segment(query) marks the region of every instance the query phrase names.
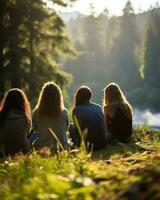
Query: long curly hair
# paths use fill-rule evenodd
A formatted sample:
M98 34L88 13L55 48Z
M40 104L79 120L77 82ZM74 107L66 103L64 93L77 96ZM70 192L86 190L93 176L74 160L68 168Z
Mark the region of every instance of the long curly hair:
M128 101L127 100L124 94L120 88L118 84L114 83L111 83L107 85L104 90L104 93L103 106L107 106L112 105L120 104L124 112L128 117L129 118L133 117L132 116L132 108Z
M40 116L45 117L55 117L61 113L63 111L64 107L63 98L61 90L57 85L56 83L52 82L48 82L44 84L41 90L39 97L38 102L35 108L38 112Z
M32 115L31 113L31 109L29 101L26 95L23 90L22 90L18 88L15 88L11 89L7 92L2 100L0 107L0 119L1 123L3 123L9 111L14 110L18 110L24 112L29 120L31 120Z

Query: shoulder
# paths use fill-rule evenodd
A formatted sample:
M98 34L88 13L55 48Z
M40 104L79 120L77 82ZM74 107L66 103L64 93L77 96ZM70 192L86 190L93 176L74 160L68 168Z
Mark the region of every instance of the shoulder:
M76 112L82 109L83 109L84 106L83 105L79 105L79 106L74 107L72 112Z
M73 109L73 112L77 112L81 110L88 110L89 108L89 110L93 108L93 109L97 109L102 110L102 108L99 104L91 102L91 103L84 104L77 106Z
M65 107L62 112L62 116L68 118L68 111Z
M13 110L9 111L6 117L6 119L10 119L8 120L13 119L17 119L26 118L27 116L25 112L17 110Z
M9 124L12 124L16 123L18 127L20 127L26 125L28 128L28 125L31 125L31 119L28 118L25 112L24 112L17 110L13 110L9 112L8 113L5 120L6 126L9 126Z
M62 112L64 114L68 114L68 111L65 107Z
M77 116L82 115L85 111L86 113L86 109L88 109L82 105L80 105L75 107L74 107L72 111L72 116Z
M93 109L93 112L99 114L103 114L103 111L102 106L96 103L91 103L91 113Z
M91 102L90 105L96 108L102 109L102 106L96 103Z

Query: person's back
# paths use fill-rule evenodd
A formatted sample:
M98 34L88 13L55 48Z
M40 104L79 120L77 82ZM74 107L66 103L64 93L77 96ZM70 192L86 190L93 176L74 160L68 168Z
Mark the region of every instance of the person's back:
M85 131L83 130L87 129L87 133L86 144L88 141L89 145L89 149L92 148L95 150L97 150L105 147L105 130L104 119L102 109L100 106L100 105L93 103L87 103L78 106L74 108L73 113L73 117L77 117L77 119L78 121L82 131Z
M101 149L105 147L105 130L104 117L101 106L97 104L93 103L91 103L92 93L91 89L89 87L85 86L81 86L81 87L77 89L75 97L75 107L73 110L72 115L75 126L75 130L73 129L75 131L71 131L71 137L75 139L76 142L76 138L77 136L77 140L79 140L78 131L78 127L76 127L75 118L76 117L82 131L87 130L87 136L85 141L87 150L97 150ZM78 141L78 143L79 144L75 146L79 146L81 141Z
M33 116L33 122L32 120L34 130L38 131L39 135L39 137L37 141L36 141L34 145L36 149L39 149L46 146L47 147L49 147L54 150L56 149L56 145L57 143L54 137L50 131L49 128L55 133L62 145L66 150L67 146L67 140L66 131L68 130L69 122L68 117L68 113L66 109L64 109L61 114L56 117L44 117L40 115L39 114L37 110L34 111Z
M128 142L130 137L132 134L132 118L128 118L125 113L123 109L122 110L122 106L117 104L115 110L115 112L113 116L110 116L108 115L107 129L111 135L112 135L121 142ZM126 104L125 106L127 106Z
M10 111L6 117L6 118L1 129L1 133L2 151L4 151L5 155L14 155L17 153L21 152L25 154L29 151L30 147L30 144L27 138L27 134L30 132L31 124L26 117L26 116L23 112L16 110L12 110L14 111Z
M39 136L38 138L34 144L35 148L38 150L44 147L49 147L51 150L56 151L57 149L57 141L54 136L56 135L56 136L65 150L68 146L67 139L67 135L66 133L68 129L69 124L68 113L66 109L64 107L63 98L61 90L58 86L58 85L53 82L48 82L43 85L43 86L41 90L37 104L34 110L32 122L34 130L39 132ZM49 130L51 129L52 131Z
M115 139L119 140L121 142L129 142L131 141L132 129L132 110L131 106L124 95L122 91L118 85L114 83L111 83L107 85L107 86L104 90L104 104L103 106L105 121L107 132L107 142L111 142Z
M12 88L7 92L2 101L0 111L0 146L2 154L5 154L6 156L10 155L14 155L20 152L24 153L25 154L30 150L31 146L31 144L27 137L30 131L31 127L31 111L30 104L24 92L20 89L16 88Z

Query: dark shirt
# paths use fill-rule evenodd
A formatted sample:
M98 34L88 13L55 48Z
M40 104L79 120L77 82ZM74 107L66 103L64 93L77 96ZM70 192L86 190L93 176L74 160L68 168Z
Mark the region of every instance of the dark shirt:
M18 110L13 110L8 113L4 121L3 125L0 129L0 147L2 152L6 155L14 155L20 152L24 153L25 155L30 149L31 145L27 137L27 135L30 131L31 127L31 123L24 113Z
M90 145L86 146L89 151L92 147L94 151L105 147L105 128L104 117L101 106L97 104L93 103L87 103L82 105L81 105L74 108L72 115L73 115L73 121L75 115L77 119L82 132L86 129L87 129L87 136L85 141L86 145L87 143Z
M132 118L128 118L122 109L121 106L117 106L115 114L113 117L109 117L108 115L107 129L111 135L112 135L117 139L122 142L127 142L130 137L132 134Z

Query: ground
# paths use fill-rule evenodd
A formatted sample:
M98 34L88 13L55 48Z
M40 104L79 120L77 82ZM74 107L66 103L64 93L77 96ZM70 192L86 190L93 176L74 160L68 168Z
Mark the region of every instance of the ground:
M68 152L61 152L55 156L51 156L48 150L44 150L40 155L34 152L26 156L20 155L14 158L9 158L1 159L0 164L0 200L13 200L11 199L22 200L42 199L44 200L54 199L65 200L87 200L126 199L137 200L160 199L160 131L154 131L146 127L142 127L140 128L135 128L134 133L136 141L136 145L130 146L125 146L120 143L109 146L102 150L91 154L87 154L84 149L76 150Z

